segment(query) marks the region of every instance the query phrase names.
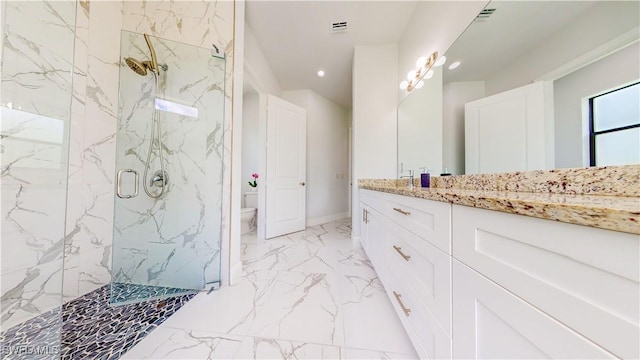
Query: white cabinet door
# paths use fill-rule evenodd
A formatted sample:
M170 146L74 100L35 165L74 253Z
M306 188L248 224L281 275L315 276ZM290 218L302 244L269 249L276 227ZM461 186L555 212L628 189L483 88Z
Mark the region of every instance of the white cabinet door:
M456 260L453 260L453 359L537 359L548 358L559 359L590 359L615 357L587 339L497 285Z
M640 236L612 231L457 205L453 205L453 257L457 259L521 298L613 353L623 358L639 359L640 351Z
M548 169L554 168L553 88L550 82L538 82L465 104L465 173L469 174Z
M384 257L385 257L386 237L386 222L383 216L372 208L369 208L367 215L367 224L368 228L367 230L369 242L368 246L369 250L367 254L380 279L384 284L386 279L385 274L386 265Z

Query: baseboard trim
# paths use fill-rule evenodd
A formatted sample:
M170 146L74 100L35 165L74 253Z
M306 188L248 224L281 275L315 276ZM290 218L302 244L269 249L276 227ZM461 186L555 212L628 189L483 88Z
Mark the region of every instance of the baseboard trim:
M319 225L334 221L343 219L348 217L348 212L344 212L344 213L335 214L321 217L311 218L307 218L306 221L306 227Z
M230 285L234 285L237 284L242 276L242 262L238 262L238 263L234 265L231 269L230 274Z

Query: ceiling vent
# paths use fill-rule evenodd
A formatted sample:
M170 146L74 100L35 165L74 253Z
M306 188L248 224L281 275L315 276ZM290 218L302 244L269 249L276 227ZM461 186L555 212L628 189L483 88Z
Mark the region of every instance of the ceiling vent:
M494 8L485 8L476 16L475 21L485 21L497 10Z
M346 31L348 26L346 21L341 21L343 22L336 22L332 23L331 30L332 33L344 32Z

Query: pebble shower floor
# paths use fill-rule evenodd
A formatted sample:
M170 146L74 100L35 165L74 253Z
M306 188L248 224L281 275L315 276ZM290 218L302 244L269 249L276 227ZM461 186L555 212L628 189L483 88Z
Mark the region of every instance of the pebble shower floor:
M117 306L109 306L110 285L106 285L98 289L63 305L62 309L58 308L16 326L0 334L0 358L7 359L118 359L125 353L195 296L195 294L184 295ZM124 296L124 292L148 292L152 290L145 287L119 286L120 293L114 295L118 298Z

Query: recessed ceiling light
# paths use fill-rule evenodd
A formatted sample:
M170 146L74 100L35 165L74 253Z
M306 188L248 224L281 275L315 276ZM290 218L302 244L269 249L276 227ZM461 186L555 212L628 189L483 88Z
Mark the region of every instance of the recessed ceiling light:
M317 73L318 78L319 77L323 77L325 76L325 72L323 70L319 70Z
M449 65L448 69L452 70L458 67L458 65L459 67L461 63L460 61L456 61Z

